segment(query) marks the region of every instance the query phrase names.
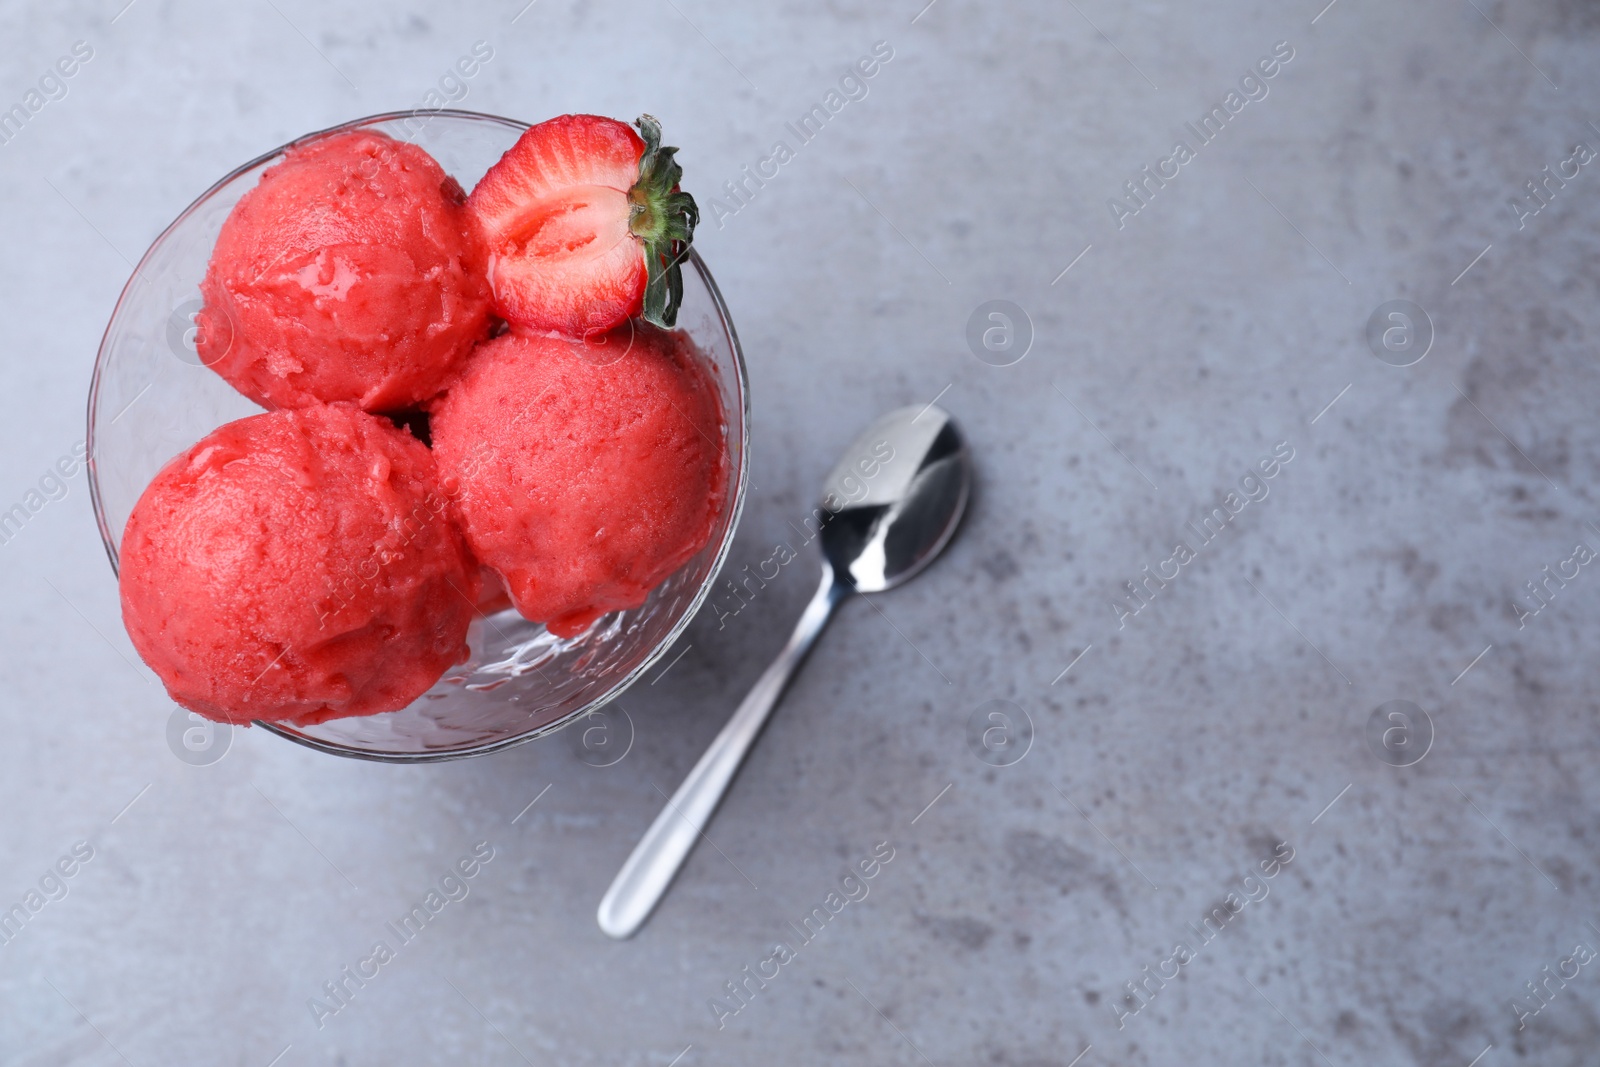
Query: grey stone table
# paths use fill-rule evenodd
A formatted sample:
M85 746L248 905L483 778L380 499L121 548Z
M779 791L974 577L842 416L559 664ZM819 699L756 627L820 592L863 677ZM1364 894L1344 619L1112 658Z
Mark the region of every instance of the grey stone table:
M0 483L4 705L0 705L0 906L24 905L0 946L0 1064L29 1064L1080 1064L1594 1064L1600 1057L1596 641L1600 636L1596 280L1600 273L1600 7L1586 0L971 3L713 5L703 0L383 5L369 2L118 0L12 3L0 13L0 354L7 405ZM485 759L412 769L338 761L249 729L207 766L174 757L167 699L127 642L77 460L91 357L131 263L193 195L238 163L311 128L441 100L533 120L572 110L661 115L707 215L698 244L722 284L750 355L754 486L731 566L756 565L792 534L837 450L880 410L939 398L971 436L981 483L949 558L906 589L847 607L815 652L664 906L634 941L606 941L592 917L611 874L782 639L815 580L797 561L737 614L704 612L684 638L682 658L623 698L637 733L626 759L602 768L565 734ZM407 941L385 932L465 857L474 875ZM401 945L370 981L347 978L384 936ZM449 72L480 41L494 54L469 80Z

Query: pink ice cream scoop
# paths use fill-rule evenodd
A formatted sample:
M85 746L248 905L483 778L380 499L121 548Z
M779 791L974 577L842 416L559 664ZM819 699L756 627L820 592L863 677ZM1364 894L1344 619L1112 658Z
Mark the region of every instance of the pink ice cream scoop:
M127 522L119 553L123 620L135 647L178 703L213 720L241 723L259 720L307 725L333 718L395 710L406 706L469 654L465 638L479 590L479 567L451 522L429 450L410 435L348 404L260 414L222 426L168 464L144 491Z
M356 131L316 140L290 150L237 204L223 225L201 288L205 303L197 319L199 357L249 398L268 408L296 408L319 402L353 401L368 411L402 410L436 395L491 324L485 245L464 204L464 191L424 149L374 132Z
M510 333L481 345L461 379L433 407L432 434L435 457L472 551L502 578L517 610L559 636L575 636L603 613L641 606L651 590L703 548L716 527L728 491L729 467L719 396L704 360L685 335L634 322L590 342Z

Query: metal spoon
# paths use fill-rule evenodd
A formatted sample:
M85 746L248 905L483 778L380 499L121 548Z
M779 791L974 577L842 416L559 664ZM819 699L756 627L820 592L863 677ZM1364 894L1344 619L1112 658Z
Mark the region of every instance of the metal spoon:
M907 407L885 414L855 440L827 480L822 501L807 524L817 523L824 560L821 583L783 650L758 681L647 831L601 900L596 917L602 932L619 939L632 936L650 915L700 836L795 670L801 664L835 607L852 593L874 593L893 588L918 573L940 553L952 536L970 496L971 464L964 439L946 411L932 405Z

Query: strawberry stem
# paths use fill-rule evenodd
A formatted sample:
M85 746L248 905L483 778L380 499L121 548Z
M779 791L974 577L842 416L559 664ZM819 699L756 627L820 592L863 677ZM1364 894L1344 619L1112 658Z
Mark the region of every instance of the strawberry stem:
M647 147L640 160L638 180L628 193L630 206L629 231L643 243L648 276L642 316L649 322L667 328L674 327L683 294L680 262L687 256L700 215L693 197L678 188L683 169L675 161L676 147L662 145L660 121L646 113L635 122Z

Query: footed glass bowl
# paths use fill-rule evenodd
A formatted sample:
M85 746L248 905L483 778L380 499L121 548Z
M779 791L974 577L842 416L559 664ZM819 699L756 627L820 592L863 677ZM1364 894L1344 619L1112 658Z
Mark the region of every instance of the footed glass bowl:
M740 345L717 287L697 254L684 263L684 295L678 322L702 351L720 391L729 453L731 489L708 546L654 591L642 608L606 615L576 639L559 639L510 610L475 620L468 635L472 656L404 710L336 720L305 728L260 722L266 730L327 753L390 762L433 761L481 754L535 739L588 714L617 697L671 647L707 596L727 553L742 508L747 482L748 382ZM114 570L125 522L142 491L164 464L221 424L261 411L200 361L194 343L193 315L201 306L199 287L220 229L233 206L292 145L283 146L240 167L208 189L154 241L121 294L98 353L88 403L89 479L96 519ZM468 190L527 127L522 122L470 112L446 110L383 114L310 135L292 144L358 128L376 130L423 147Z

